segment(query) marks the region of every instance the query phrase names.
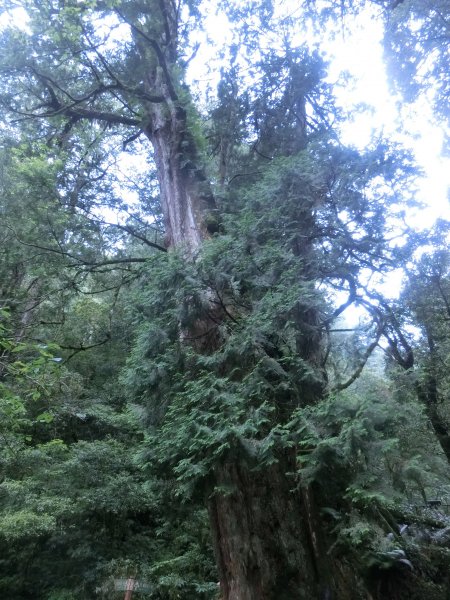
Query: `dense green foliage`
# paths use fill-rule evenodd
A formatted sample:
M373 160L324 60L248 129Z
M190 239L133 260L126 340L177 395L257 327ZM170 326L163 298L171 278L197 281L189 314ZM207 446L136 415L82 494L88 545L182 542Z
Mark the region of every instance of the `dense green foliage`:
M217 599L219 578L207 510L213 498L233 496L235 489L217 483L219 468L230 464L262 477L278 464L293 493L314 494L330 564L337 565L341 598L447 599L450 587L450 482L447 474L450 457L449 351L450 291L446 224L441 222L425 236L406 228L401 216L414 205L414 178L419 174L410 154L385 140L376 140L362 153L339 142L340 113L334 106L332 90L324 81L326 65L315 51L289 45L296 19L274 19L273 2L225 3L229 19L238 27L241 47L231 48L215 100L197 112L183 78L203 6L187 1L178 31L179 57L163 2L23 2L28 27L6 27L1 38L2 111L9 124L2 129L0 203L0 596L17 600L61 600L124 597L120 583L132 576L142 582L136 598ZM148 73L166 77L167 92L188 125L177 154L189 182L200 180L203 192L210 184L218 204L206 217L204 244L188 261L182 247L167 250L153 155L142 138L150 105L163 103L148 90ZM417 77L419 61L442 48L415 43L412 32L432 36L440 15L411 0L397 3L385 37L392 61L399 58L399 43L410 51L397 69L400 86L407 66ZM379 293L379 283L397 268L405 270L404 290L395 302ZM267 50L260 45L258 31L270 25L280 44ZM319 29L333 13L334 3L322 14L314 4L308 8ZM401 26L399 11L420 16L419 29ZM444 82L436 91L437 115L442 117ZM358 326L345 319L352 306L362 313Z

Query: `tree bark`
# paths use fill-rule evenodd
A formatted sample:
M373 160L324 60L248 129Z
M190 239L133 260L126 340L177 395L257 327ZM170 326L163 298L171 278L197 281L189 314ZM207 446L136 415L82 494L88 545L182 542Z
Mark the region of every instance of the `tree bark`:
M196 148L188 129L186 110L168 97L166 103L153 105L150 117L150 122L144 130L153 145L155 161L157 168L166 233L166 242L169 247L185 247L189 254L193 254L209 235L207 227L207 217L215 208L215 201L208 182L199 165Z
M215 493L209 500L208 506L223 600L312 600L325 596L320 594L315 554L304 517L307 509L299 493L291 491L292 482L287 479L281 462L264 471L254 471L238 463L228 463L216 468L216 485L229 491Z

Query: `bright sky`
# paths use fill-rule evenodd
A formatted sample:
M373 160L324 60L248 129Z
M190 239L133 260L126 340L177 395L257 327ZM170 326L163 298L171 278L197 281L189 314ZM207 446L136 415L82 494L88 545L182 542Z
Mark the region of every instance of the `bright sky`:
M334 92L338 102L345 110L351 111L352 107L365 103L370 109L366 112L355 111L355 117L342 125L341 138L344 143L364 149L376 138L382 136L399 143L413 151L418 165L425 175L418 182L416 199L426 206L422 209L412 209L407 216L408 225L416 229L429 228L438 217L450 219L450 207L447 194L450 184L450 159L442 157L443 132L432 121L431 104L423 98L414 105L403 105L399 97L394 97L389 88L382 49L383 24L370 9L356 17L346 17L345 34L334 35L321 33L320 50L329 62L328 81L334 85ZM202 47L191 67L190 77L199 90L207 83L213 86L217 83L219 67L208 74L208 66L214 65L216 49L229 46L233 37L231 26L224 17L212 9L205 16L205 29L210 42ZM389 297L397 296L401 287L403 271L399 268L377 284L377 290ZM306 38L313 45L314 38L309 29L299 30L291 43L302 45ZM279 5L280 14L293 14L292 2L288 0L275 0ZM355 324L363 314L361 310L353 308L346 316L349 324ZM354 79L351 85L342 75L348 71ZM205 41L199 33L199 42ZM301 9L296 9L294 13L300 14ZM345 301L344 295L338 302Z
M393 96L388 85L382 47L383 26L381 20L374 18L375 13L370 9L356 17L346 17L346 32L332 39L332 35L321 35L320 48L330 62L328 80L335 84L334 92L340 105L348 110L363 103L371 107L370 112L359 113L342 127L342 142L361 148L368 146L373 138L381 134L413 150L418 164L424 170L424 177L420 180L417 199L425 204L427 208L408 214L408 224L415 228L430 227L438 217L450 219L450 207L447 195L450 184L450 159L441 157L443 133L432 121L431 105L424 99L412 106L402 106L400 99ZM213 64L216 49L227 46L231 43L233 36L231 27L224 16L219 15L214 9L205 14L205 30L211 41L203 45L190 69L190 79L196 80L199 90L204 83L215 85L219 69L212 75L207 73L207 66ZM280 14L284 12L292 13L292 2L279 0ZM340 86L346 70L356 79L350 87L348 82ZM300 31L292 43L301 45L305 39L305 31ZM307 32L311 44L315 38ZM199 42L205 41L200 33Z
M336 84L334 91L340 104L348 110L361 103L371 106L371 111L366 113L355 113L355 117L342 127L342 140L346 143L362 148L369 145L374 136L382 134L413 149L419 166L424 170L425 176L420 182L417 199L424 202L428 208L408 215L410 225L417 228L428 227L439 217L450 219L450 209L447 193L450 183L450 159L440 156L444 134L433 124L430 105L423 99L414 106L401 106L399 99L392 96L388 86L381 42L383 32L381 20L373 18L375 12L368 10L356 18L346 17L345 38L342 32L333 40L331 35L321 32L320 48L330 62L328 81ZM216 56L218 50L228 47L233 42L233 31L225 16L217 11L217 0L210 0L205 4L208 8L204 15L204 33L198 33L198 40L201 44L200 50L191 64L189 75L192 82L196 82L198 90L207 84L214 88L219 80L220 63ZM301 13L301 2L293 9L290 0L275 0L280 15ZM302 44L306 37L311 43L315 40L311 32L299 29L298 35L294 36L293 44ZM20 27L26 27L26 16L21 9L16 9L13 14L15 23ZM343 81L342 73L346 71L356 78L353 84L338 85ZM6 12L0 16L0 29L12 21ZM215 65L213 75L207 68Z
M343 127L343 141L363 148L369 142L373 133L382 132L391 139L413 149L417 162L424 170L425 176L419 185L418 198L429 206L426 212L422 211L413 217L410 223L418 228L430 226L438 216L450 218L450 208L447 197L447 193L450 182L450 160L442 157L443 132L432 121L432 111L429 103L423 98L412 106L402 105L400 99L393 96L388 86L381 42L383 32L381 23L370 19L370 15L361 15L352 28L352 35L331 45L329 52L334 55L330 71L330 81L338 79L340 71L347 69L357 78L353 88L336 88L339 101L345 106L353 103L364 102L372 106L374 111L372 116L358 115L353 122Z
M356 79L352 87L336 87L335 92L339 101L344 108L360 103L366 103L372 107L372 114L357 114L352 122L346 123L342 129L342 140L346 143L362 148L369 144L373 136L381 133L389 138L413 150L418 165L422 168L424 175L418 182L416 199L425 205L425 209L412 209L407 216L407 222L415 229L429 228L438 217L450 219L450 207L448 197L450 182L450 159L441 156L444 136L442 131L432 120L431 104L423 97L413 105L404 105L399 97L394 97L389 87L383 57L382 39L383 29L381 21L372 19L370 13L360 15L348 28L352 33L327 44L327 51L331 59L329 74L329 80L339 82L340 74L347 69ZM403 276L402 270L398 269L377 286L378 290L387 296L396 296L400 290Z

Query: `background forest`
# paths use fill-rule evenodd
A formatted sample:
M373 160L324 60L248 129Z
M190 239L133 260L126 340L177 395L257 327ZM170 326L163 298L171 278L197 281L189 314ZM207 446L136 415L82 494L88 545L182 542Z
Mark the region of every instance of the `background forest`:
M411 152L378 135L363 151L342 144L339 131L351 116L338 106L326 76L328 64L313 43L293 43L307 29L319 36L345 34L346 16L370 9L384 27L384 52L391 85L405 106L421 97L431 104L437 128L448 130L450 0L226 1L219 7L233 29L234 43L218 50L219 84L201 95L189 87L186 73L199 52L203 18L214 8L207 0L5 0L0 45L0 529L0 597L15 600L81 600L124 597L123 581L134 576L140 583L132 598L254 600L450 599L450 259L447 222L440 219L429 230L417 232L408 223L408 215L418 207L416 192L420 171ZM400 268L404 282L397 299L380 292Z

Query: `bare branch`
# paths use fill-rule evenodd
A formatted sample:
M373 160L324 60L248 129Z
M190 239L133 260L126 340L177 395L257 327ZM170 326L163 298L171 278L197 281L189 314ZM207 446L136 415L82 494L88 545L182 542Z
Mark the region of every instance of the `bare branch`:
M70 360L76 355L80 352L89 350L103 345L107 343L111 340L111 334L108 332L106 335L105 339L99 342L89 345L85 346L82 344L79 346L59 345L60 348L64 350L74 350L65 361L66 363Z
M87 261L80 257L75 256L59 247L58 249L21 240L11 227L7 225L7 228L11 230L19 243L25 246L34 248L69 258L77 263L69 266L71 268L84 266L89 267L99 268L110 265L134 263L145 263L148 259L144 257L129 257L108 259L98 262ZM150 241L145 238L142 238L148 246L150 246L163 252L167 252L166 248ZM120 228L130 233L124 226L116 225Z
M350 305L354 303L357 298L357 294L356 285L354 279L350 275L346 275L343 279L347 280L349 284L349 295L347 300L337 308L334 311L321 325L322 327L326 327L347 309Z

